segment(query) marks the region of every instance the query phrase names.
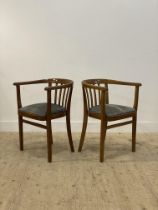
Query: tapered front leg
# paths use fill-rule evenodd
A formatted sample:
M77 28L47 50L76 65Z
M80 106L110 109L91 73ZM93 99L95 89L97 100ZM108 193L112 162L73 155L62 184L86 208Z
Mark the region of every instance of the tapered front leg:
M135 115L132 120L133 120L132 125L132 152L135 152L136 150L136 128L137 122L137 118Z
M83 145L85 137L87 126L88 120L88 116L85 112L84 115L83 124L82 131L79 145L78 152L81 152L82 150Z
M101 120L100 135L100 162L104 162L104 152L105 148L104 147L105 143L105 139L107 127L107 122L105 120Z
M53 139L52 128L52 124L50 127L50 130L51 142L53 145Z
M23 120L21 116L19 114L18 118L19 128L19 138L20 150L23 151Z
M48 162L52 162L52 140L51 125L51 120L47 120L47 144L48 158Z
M71 127L70 119L70 115L69 111L66 115L66 120L67 130L69 141L71 152L74 152L74 147L72 138Z

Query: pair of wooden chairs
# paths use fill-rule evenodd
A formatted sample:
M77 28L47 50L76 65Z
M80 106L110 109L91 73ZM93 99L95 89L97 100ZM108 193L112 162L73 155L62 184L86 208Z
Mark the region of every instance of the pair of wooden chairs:
M100 128L100 162L104 162L104 145L107 128L108 129L132 123L132 152L135 152L136 138L136 130L137 116L138 100L140 83L135 83L104 79L91 79L82 81L83 96L84 108L84 114L83 125L78 152L81 152L85 137L88 119L90 117L100 120L101 123ZM13 84L16 86L17 98L18 113L19 129L19 136L20 150L23 150L23 123L31 124L31 125L46 129L47 131L47 142L48 158L48 162L52 162L52 150L53 138L52 133L51 120L54 119L66 116L67 131L68 135L71 152L74 152L74 147L72 137L70 119L70 113L71 99L73 88L73 80L54 78L56 79L37 80L35 81L17 82ZM134 102L133 107L129 107L115 104L109 104L108 84L134 86L135 90ZM24 85L37 84L43 84L46 83L47 85L44 90L46 91L47 95L47 101L44 103L39 103L33 104L26 106L22 106L21 98L20 87ZM127 118L131 118L133 119L124 122L111 125L108 125L108 122L113 121L121 120ZM25 118L29 118L40 121L45 121L47 125L40 124Z

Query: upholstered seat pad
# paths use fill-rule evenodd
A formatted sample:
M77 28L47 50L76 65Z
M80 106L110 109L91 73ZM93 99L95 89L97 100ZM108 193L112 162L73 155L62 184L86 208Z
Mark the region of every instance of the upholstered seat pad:
M109 117L113 117L121 115L128 114L135 112L135 109L134 108L120 105L112 104L106 104L106 108L105 106L107 116ZM90 108L89 112L91 113L95 113L99 114L101 110L99 105L95 106L91 108Z
M36 103L38 104L33 104L26 106L23 107L19 109L20 112L25 113L26 113L42 117L46 116L47 107L47 103ZM66 111L64 107L56 104L51 104L51 110L52 114L57 114L63 112L65 112Z

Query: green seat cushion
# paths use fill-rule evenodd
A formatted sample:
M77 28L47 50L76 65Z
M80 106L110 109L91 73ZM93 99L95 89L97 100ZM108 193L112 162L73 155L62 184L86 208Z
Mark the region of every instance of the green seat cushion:
M107 110L105 110L108 117L113 117L121 115L128 114L135 112L135 109L134 108L120 105L110 104L106 104L105 109ZM99 113L101 112L100 105L96 105L98 106L95 106L91 108L90 108L89 112L92 113L100 114Z
M36 103L38 104L33 104L26 106L23 107L19 109L21 111L19 112L26 113L42 117L46 116L47 108L47 103ZM67 111L66 110L64 107L56 104L51 104L51 113L53 114L57 114L63 112Z

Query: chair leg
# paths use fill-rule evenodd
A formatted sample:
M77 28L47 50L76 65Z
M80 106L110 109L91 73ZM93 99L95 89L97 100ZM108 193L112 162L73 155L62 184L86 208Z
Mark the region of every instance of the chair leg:
M23 151L23 124L22 117L20 116L18 117L19 125L19 140L20 146L20 150Z
M50 126L50 130L51 140L51 144L53 144L53 139L52 130L52 126Z
M48 162L52 162L52 140L51 125L51 120L47 120L47 143L48 157Z
M132 128L132 152L135 152L136 150L136 131L137 117L135 116L133 117Z
M82 129L81 138L80 136L80 141L78 151L79 152L83 151L82 150L83 145L85 137L87 127L88 119L88 115L84 113L83 125Z
M66 114L66 118L67 132L69 140L69 141L71 152L74 152L74 147L72 137L71 128L70 117L70 113L68 113Z
M107 122L104 121L106 120L101 120L100 135L100 162L104 162L104 150L105 148L104 149L105 139L107 127Z

